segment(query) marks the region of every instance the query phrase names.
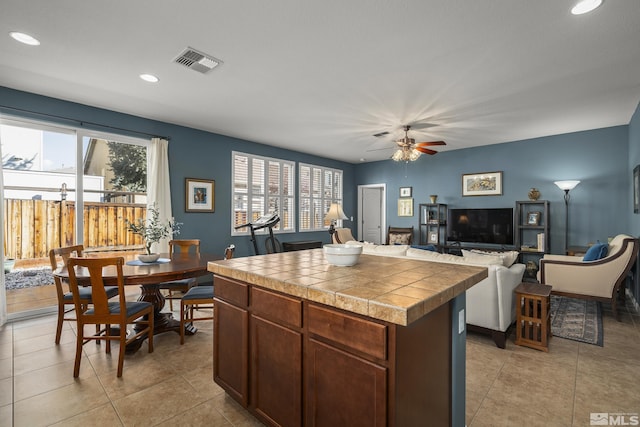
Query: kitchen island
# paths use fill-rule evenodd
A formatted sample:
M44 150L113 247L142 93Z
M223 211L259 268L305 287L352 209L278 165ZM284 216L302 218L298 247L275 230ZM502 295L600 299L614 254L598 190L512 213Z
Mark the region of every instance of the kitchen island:
M464 400L464 327L458 329L459 314L464 308L464 291L487 277L487 268L363 254L354 267L334 267L325 262L322 248L302 251L282 253L210 262L208 268L214 274L215 292L214 329L214 380L232 397L268 425L297 426L414 426L459 424L461 407L464 426L464 406L453 402L455 393ZM462 392L454 393L454 382L459 386L462 377Z

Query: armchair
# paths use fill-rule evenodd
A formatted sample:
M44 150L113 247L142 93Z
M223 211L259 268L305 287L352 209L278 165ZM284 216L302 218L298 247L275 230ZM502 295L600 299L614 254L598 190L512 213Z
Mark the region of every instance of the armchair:
M597 300L610 303L615 317L620 320L616 304L616 297L628 275L637 257L639 248L639 240L627 235L619 234L609 244L609 253L605 258L594 261L583 262L581 256L546 255L540 261L539 279L541 283L552 285L552 294L577 298Z
M335 232L332 235L332 243L336 243L338 244L345 243L349 241L353 241L357 240L352 236L351 229L347 228L335 228Z
M409 227L395 227L389 226L388 229L386 245L400 244L404 244L411 245L413 237L413 226Z

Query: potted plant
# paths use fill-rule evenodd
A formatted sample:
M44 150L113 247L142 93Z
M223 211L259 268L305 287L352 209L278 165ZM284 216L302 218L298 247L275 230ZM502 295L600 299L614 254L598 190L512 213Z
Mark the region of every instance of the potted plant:
M151 215L151 219L144 219L140 218L133 222L125 219L126 227L128 231L141 236L144 242L146 253L138 256L140 261L149 263L157 261L159 257L159 253L152 253L151 248L152 244L157 243L162 239L172 236L179 233L181 223L174 222L173 218L165 222L161 221L159 211L155 203L149 209Z

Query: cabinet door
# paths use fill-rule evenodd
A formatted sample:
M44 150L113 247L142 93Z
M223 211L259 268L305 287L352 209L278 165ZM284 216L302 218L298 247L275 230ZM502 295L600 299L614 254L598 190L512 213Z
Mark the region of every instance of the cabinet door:
M306 425L322 427L351 426L387 426L387 369L318 341L311 338L308 342L306 365L307 372L306 415Z
M286 427L296 427L302 425L302 334L257 316L251 316L251 341L252 347L251 406L264 417L271 420L273 424Z
M246 407L248 403L248 340L249 315L247 310L237 307L218 299L214 299L215 303L214 318L214 381L227 391L229 395Z

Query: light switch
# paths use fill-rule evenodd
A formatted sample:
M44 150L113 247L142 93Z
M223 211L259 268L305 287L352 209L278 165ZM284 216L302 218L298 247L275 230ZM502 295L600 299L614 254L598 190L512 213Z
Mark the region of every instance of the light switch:
M458 333L461 334L464 332L465 328L465 309L463 309L459 311L458 328Z

